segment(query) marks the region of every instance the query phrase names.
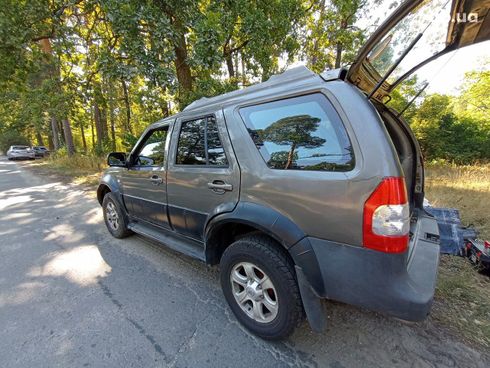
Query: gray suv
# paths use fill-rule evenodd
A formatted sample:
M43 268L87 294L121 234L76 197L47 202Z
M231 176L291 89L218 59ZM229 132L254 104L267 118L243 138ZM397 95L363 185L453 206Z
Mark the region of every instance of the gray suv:
M304 67L294 68L254 86L219 96L197 100L179 113L149 126L129 154L114 152L108 156L109 169L103 174L97 192L108 230L118 239L136 232L211 265L219 265L223 293L236 318L250 331L266 339L282 339L293 331L305 314L313 330L318 331L326 327L323 299L337 300L412 321L423 320L429 312L433 297L439 258L438 229L435 220L423 210L424 172L419 145L402 117L385 103L393 89L418 67L414 66L406 73L399 73L404 56L421 40L424 33L399 39L398 29L406 32L405 16L426 27L428 23L416 18L430 14L419 1L410 1L402 5L370 39L348 71L343 69L316 74ZM452 22L441 53L488 38L488 31L478 40L478 29L455 28Z

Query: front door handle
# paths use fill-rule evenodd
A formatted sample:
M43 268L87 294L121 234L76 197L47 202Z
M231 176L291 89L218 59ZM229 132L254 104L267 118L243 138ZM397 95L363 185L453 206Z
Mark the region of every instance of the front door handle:
M155 185L158 185L163 183L163 178L162 178L157 175L153 175L150 177L150 181Z
M208 188L212 190L217 193L222 194L226 191L231 191L234 189L233 188L232 184L225 183L225 182L220 180L216 180L212 182L207 184Z

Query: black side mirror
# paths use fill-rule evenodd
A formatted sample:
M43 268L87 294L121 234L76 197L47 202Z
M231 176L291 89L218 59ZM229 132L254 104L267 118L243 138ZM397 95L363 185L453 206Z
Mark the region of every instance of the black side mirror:
M107 162L108 166L115 167L125 167L127 166L126 159L126 153L122 152L113 152L108 154L107 158Z

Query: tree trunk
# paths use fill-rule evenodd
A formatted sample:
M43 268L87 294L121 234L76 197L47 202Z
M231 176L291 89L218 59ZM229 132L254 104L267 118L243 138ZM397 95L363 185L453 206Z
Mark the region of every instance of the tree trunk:
M49 38L46 38L39 41L44 54L48 56L50 64L50 73L52 78L55 78L56 82L60 82L60 72L59 68L53 62L53 52ZM70 123L67 117L62 119L63 135L64 139L67 149L68 154L71 155L75 152L74 151L73 136L72 135ZM59 136L57 130L54 129L53 125L56 125L56 119L52 118L53 140L54 142L58 139L53 136ZM56 91L61 95L61 90L59 86ZM55 144L55 148L57 145L59 149L59 142Z
M335 69L336 69L340 68L341 64L343 47L342 44L338 43L337 42L336 48L336 52Z
M174 63L176 68L177 78L180 86L184 92L188 92L192 91L192 86L193 84L191 70L189 65L187 61L187 45L185 37L185 33L183 28L179 21L175 21L175 25L178 31L178 34L174 44L175 58Z
M296 148L296 143L293 143L290 150L288 154L288 157L287 162L284 169L289 169L291 166L293 161L295 148Z
M53 139L51 134L48 134L48 147L50 151L53 151L54 149Z
M58 126L57 122L55 116L51 117L51 131L52 135L53 145L54 150L58 150L60 147L59 133Z
M246 74L246 70L244 57L242 52L240 52L241 68L242 88L243 87L245 87L247 83Z
M91 138L92 144L92 150L95 150L96 146L95 138L94 125L94 120L92 119L90 120L91 130L91 134L92 140Z
M85 155L87 152L87 144L86 140L85 135L83 124L84 123L80 122L79 126L82 140L83 148Z
M116 134L115 127L116 125L114 113L114 106L113 99L111 95L109 95L109 104L108 102L109 114L110 125L111 135L111 141L112 151L116 151Z
M40 146L44 146L44 142L41 134L39 130L37 128L36 131L36 136L37 144Z
M62 121L57 120L57 125L59 133L60 147L66 145L65 139L64 136L63 125Z
M102 134L102 140L104 144L108 141L109 137L108 128L107 109L103 108L102 110L101 108L101 114Z
M229 75L229 78L235 78L235 72L234 65L233 61L232 54L228 52L226 52L224 56L225 56L225 59Z
M49 66L48 71L49 69L49 75L52 77L55 72L52 63L52 49L50 41L48 38L46 38L39 41L42 50L48 59ZM58 150L60 147L60 142L59 131L57 123L55 116L51 115L51 129L53 148L54 150Z
M239 56L237 51L234 55L234 72L237 79L238 81L239 75L239 69L238 71L239 65Z
M95 127L97 138L96 142L98 153L101 153L102 149L103 139L104 134L103 131L102 120L100 108L98 103L95 99L94 102L94 115Z
M70 156L74 154L75 152L72 133L70 124L69 120L65 118L66 119L62 119L64 136L65 138L65 142L67 150L68 155Z
M123 90L125 107L126 109L126 125L125 127L127 131L131 134L132 134L131 118L131 108L129 98L128 89L125 80L121 79L121 83Z

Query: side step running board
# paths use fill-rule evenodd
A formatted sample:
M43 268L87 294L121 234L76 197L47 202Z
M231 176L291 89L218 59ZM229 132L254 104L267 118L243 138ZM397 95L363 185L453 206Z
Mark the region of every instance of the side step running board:
M158 228L150 224L139 222L129 222L128 228L138 234L142 235L160 243L174 250L185 254L189 256L205 262L204 244L166 230Z

